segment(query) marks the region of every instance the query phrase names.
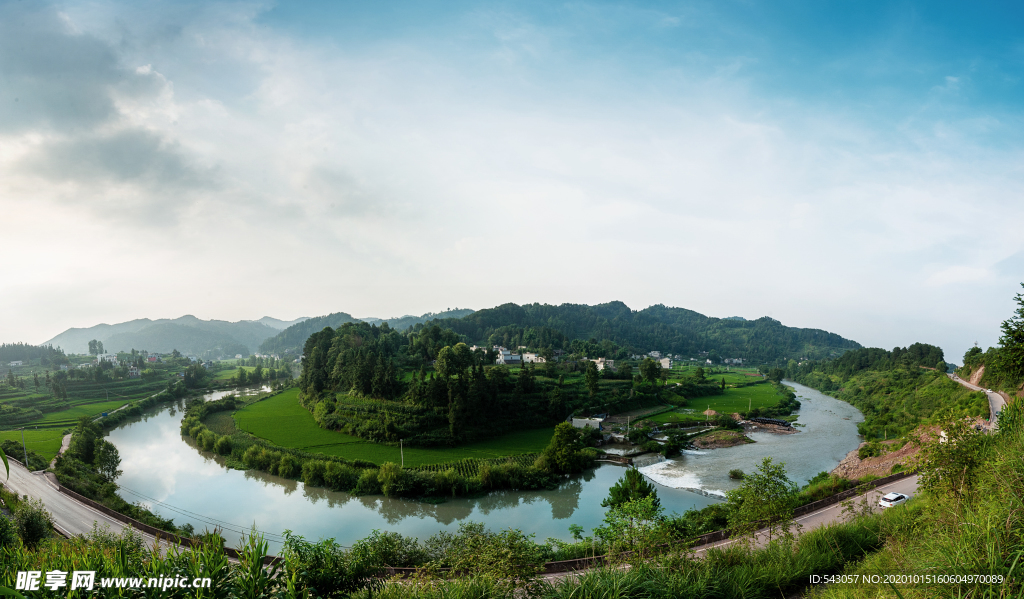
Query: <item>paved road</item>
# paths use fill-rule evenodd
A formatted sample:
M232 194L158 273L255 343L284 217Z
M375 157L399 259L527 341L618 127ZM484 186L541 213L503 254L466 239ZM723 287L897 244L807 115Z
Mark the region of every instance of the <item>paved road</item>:
M78 502L69 496L58 492L42 473L31 473L21 463L9 458L10 468L10 477L6 480L0 480L9 491L15 492L22 496L27 495L32 498L42 500L46 509L51 515L56 529L64 535L69 536L88 533L92 530L94 521L101 528L108 526L112 532L119 533L126 525L95 509ZM137 531L150 546L156 539L151 535Z
M861 496L852 498L855 508L859 510L862 500L866 500L872 511L877 512L882 510L878 503L880 497L890 492L899 492L912 497L916 495L918 488L918 476L915 475L875 488ZM841 502L795 518L795 522L801 526L793 532L799 534L805 533L828 524L844 522L849 518L843 511L843 506ZM715 548L721 548L741 541L743 539L727 539L716 543L702 546L694 550L694 554L698 557L704 556L708 550ZM578 576L586 571L564 572L549 574L542 577L548 581L571 576ZM755 546L762 547L768 543L768 536L763 529L755 535Z
M973 384L960 378L956 374L946 373L952 380L972 390L985 392L989 402L990 410L989 429L994 431L997 427L997 416L1006 405L1005 399L998 393L994 392L990 392L986 389Z
M899 492L912 497L916 495L918 488L918 476L914 475L876 488L859 497L851 498L856 508L860 507L862 500L866 499L868 505L875 512L879 512L883 509L878 504L879 499L884 495L890 492ZM799 526L799 533L807 532L826 525L846 521L847 515L843 513L843 506L841 502L794 519ZM701 547L694 552L699 556L705 554L709 549L724 547L737 542L739 539L728 539L717 543ZM768 541L767 534L761 530L756 537L756 546L764 546Z

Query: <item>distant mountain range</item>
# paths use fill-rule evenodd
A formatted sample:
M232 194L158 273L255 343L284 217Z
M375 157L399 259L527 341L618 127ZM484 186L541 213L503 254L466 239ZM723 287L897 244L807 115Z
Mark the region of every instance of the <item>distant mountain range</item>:
M190 315L174 319L140 319L114 325L102 324L87 328L72 328L45 342L69 353L87 353L90 339L102 341L106 352L137 350L166 353L176 349L185 354L211 358L253 353L298 353L310 335L327 327L336 328L346 323L363 321L378 326L385 322L401 331L429 321L465 336L470 342L486 345L574 348L589 353L608 351L601 343L609 340L623 352L660 350L690 356L714 350L723 358L738 357L760 364L795 358L828 358L861 346L857 343L825 330L787 327L768 317L750 320L739 317L714 318L681 308L656 305L635 312L620 301L592 306L573 304L552 305L540 304L523 305L509 304L478 311L463 309L391 318L357 318L343 312L289 321L266 317L253 321L202 320Z
M288 321L267 317L254 321L231 322L218 320L203 320L191 315L186 315L175 319L138 319L113 325L101 324L86 328L71 328L44 343L60 347L69 353L88 353L88 341L95 339L102 342L106 352L128 351L132 349L163 353L176 349L186 354L234 355L238 353L246 355L263 341L291 325L304 321L306 317Z
M129 351L133 349L159 353L168 353L176 349L184 354L215 358L223 356L248 355L266 345L265 354L301 347L308 335L325 327L361 320L378 325L386 321L394 328L402 330L434 318L456 318L471 314L472 310L458 310L386 319L374 318L358 319L341 312L315 318L303 317L288 321L266 316L258 320L233 322L217 320L204 320L188 315L173 319L139 319L117 324L101 324L86 328L71 328L42 344L61 348L67 353L83 354L88 352L88 341L95 339L101 341L106 352ZM292 345L291 339L302 337Z

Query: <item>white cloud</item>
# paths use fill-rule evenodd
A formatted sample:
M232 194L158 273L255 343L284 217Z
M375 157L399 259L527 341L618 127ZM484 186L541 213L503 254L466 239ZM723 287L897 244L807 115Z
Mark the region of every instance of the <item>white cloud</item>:
M788 324L832 329L869 344L910 344L984 284L990 293L1002 292L984 268L948 264L989 264L1022 248L986 233L994 211L1007 223L1021 218L1019 154L971 145L977 133L962 121L943 125L961 141L953 145L930 124L908 119L901 131L882 130L843 111L759 93L738 76L734 57L708 75L680 70L625 82L584 64L578 71L539 68L565 51L560 32L524 21L474 21L497 39L461 56L410 42L377 44L371 53L300 39L252 25L258 8L211 5L190 18L176 13L161 36L149 20L127 20L146 31L120 30L70 11L80 30L47 28L50 44L92 56L92 75L81 75L82 109L56 104L55 77L31 79L25 88L46 99L29 126L0 133L0 201L25 220L48 222L50 258L33 266L60 283L46 306L60 317L4 320L5 329L30 341L49 337L65 326L185 313L232 319L348 311L367 314L420 313L459 304L484 307L509 301L667 303L717 315L773 316ZM107 250L143 256L127 277L104 276L96 301L81 303L72 290L96 284L92 269L62 266L92 240L100 239ZM0 297L2 314L33 313L39 278L28 278ZM944 297L924 309L932 318L905 326L873 327L879 313L919 316L923 287L941 287ZM28 237L0 239L0 252L18 252ZM168 289L168 273L187 273L187 283ZM62 73L68 57L53 60L53 73Z

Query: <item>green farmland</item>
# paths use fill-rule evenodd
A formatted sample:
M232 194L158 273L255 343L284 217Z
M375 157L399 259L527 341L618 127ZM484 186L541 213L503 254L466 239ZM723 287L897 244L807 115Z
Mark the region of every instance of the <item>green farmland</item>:
M25 445L29 451L33 451L47 460L52 460L60 449L64 428L49 428L47 429L26 429L24 433ZM0 441L9 440L15 441L20 445L22 441L22 431L18 430L0 431ZM23 458L19 455L13 455L13 457L19 460Z
M235 412L234 417L238 428L279 446L352 459L363 459L379 464L390 462L401 463L400 448L370 442L360 438L320 428L309 412L298 403L298 389L291 389L268 399L257 402ZM490 458L540 452L550 441L553 429L536 429L512 433L495 438L451 448L424 449L404 448L405 466L414 467L469 458Z
M41 418L30 423L25 426L72 427L76 425L80 417L85 416L94 418L99 416L103 413L109 413L131 402L125 398L111 401L76 405L66 410L46 414Z
M759 384L736 388L727 386L724 395L696 398L689 402L689 409L693 410L690 416L702 413L709 408L722 414L730 414L738 412L745 412L749 409L775 406L783 399L783 395L778 394L772 385L766 382ZM675 412L666 412L650 418L652 422L663 423L676 420L684 414ZM729 385L729 378L725 379ZM751 380L745 376L746 381Z

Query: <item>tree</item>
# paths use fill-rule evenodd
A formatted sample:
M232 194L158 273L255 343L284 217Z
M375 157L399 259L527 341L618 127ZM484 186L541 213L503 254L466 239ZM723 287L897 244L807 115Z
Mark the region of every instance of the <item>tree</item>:
M94 424L89 416L83 416L79 418L77 426L69 446L68 452L83 462L90 464L94 462L95 456L96 441L101 432L98 426Z
M640 375L645 382L653 383L660 378L662 368L660 363L650 358L645 358L639 367Z
M618 482L610 488L608 497L600 503L602 507L618 508L627 502L653 496L654 507L660 507L660 502L655 487L635 468L628 468Z
M962 418L949 418L940 424L942 435L922 444L922 448L918 457L920 470L919 483L923 489L939 497L948 496L959 498L968 497L975 485L977 469L982 460L984 437L971 426L970 422Z
M1024 294L1018 293L1014 298L1018 306L1014 313L1014 316L1002 322L1001 326L1002 334L999 340L1001 346L998 356L998 366L1007 373L1016 378L1024 376Z
M590 397L594 397L598 390L599 373L595 362L589 359L587 362L585 375L586 385L589 391Z
M97 353L100 354L104 354L104 347L102 341L97 341L96 347L97 349Z
M698 367L695 371L693 377L698 382L703 382L705 379L705 372L703 367Z
M183 355L176 349L173 349L171 355L172 358L179 358Z
M613 550L628 550L635 551L634 558L641 559L645 557L646 550L652 549L661 542L667 540L664 527L665 519L656 497L652 495L626 502L606 512L603 525L595 529L595 536L612 546Z
M247 374L245 368L240 365L236 374L236 384L240 386L245 385L247 381Z
M556 473L567 474L581 471L586 465L589 459L579 451L584 448L582 436L579 431L569 423L563 422L556 425L552 439L542 455L546 459L550 469Z
M107 480L111 482L121 475L122 471L117 468L121 462L118 450L115 445L103 439L99 439L95 443L94 456L94 464L99 474Z
M97 340L93 339L88 342L88 350L90 355L98 355L97 346Z
M752 535L759 529L763 527L767 529L769 541L775 536L782 534L789 536L797 487L786 475L784 464L775 464L771 457L765 457L755 473L746 475L740 488L727 492L727 498L732 510L730 526L735 533L741 535L748 534Z

